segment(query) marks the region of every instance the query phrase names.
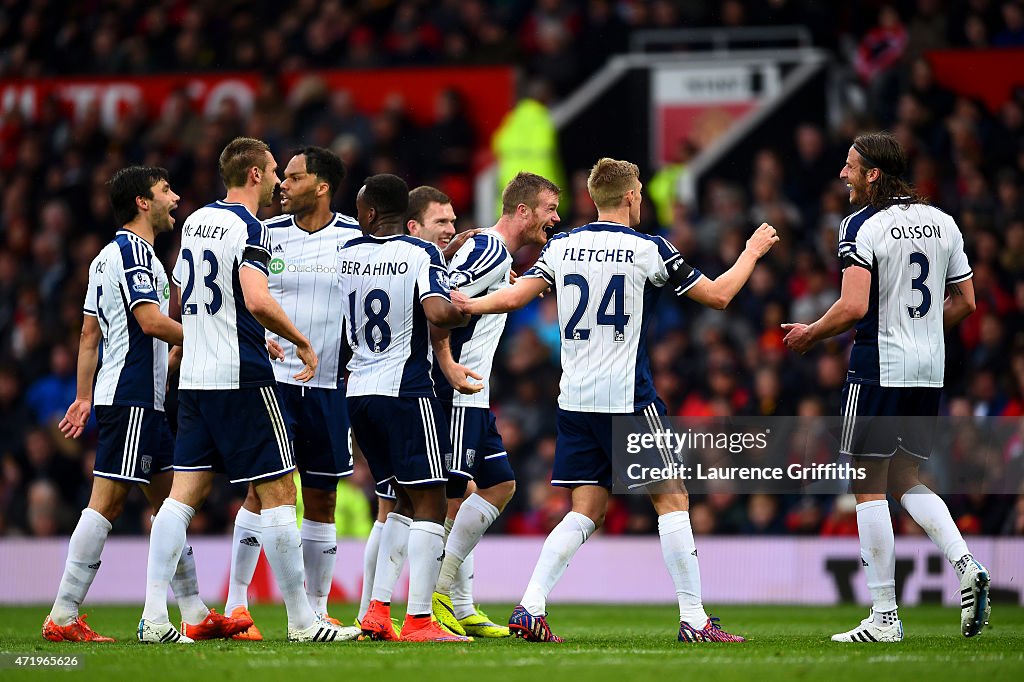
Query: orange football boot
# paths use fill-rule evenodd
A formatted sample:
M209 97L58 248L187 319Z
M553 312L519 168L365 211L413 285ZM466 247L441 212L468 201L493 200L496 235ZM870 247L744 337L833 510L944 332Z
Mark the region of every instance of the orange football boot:
M236 640L259 641L263 640L262 634L253 622L253 620L247 608L243 606L238 606L233 609L231 613L231 618L236 619L249 620L250 624L248 628L240 631L230 637Z
M443 628L433 619L430 613L419 616L407 615L401 633L400 640L404 642L473 642L472 638L454 634Z
M99 642L108 643L117 641L112 638L100 635L93 630L86 622L87 615L82 614L68 625L62 626L56 624L49 615L45 619L42 630L42 635L46 640L57 642L63 641L74 642Z
M253 624L253 620L248 614L238 617L221 615L214 609L210 609L206 617L199 624L192 624L182 621L181 634L195 640L205 640L231 637L250 628Z
M390 605L376 600L371 600L369 607L360 624L364 636L381 641L397 641L400 637L396 635L390 614Z

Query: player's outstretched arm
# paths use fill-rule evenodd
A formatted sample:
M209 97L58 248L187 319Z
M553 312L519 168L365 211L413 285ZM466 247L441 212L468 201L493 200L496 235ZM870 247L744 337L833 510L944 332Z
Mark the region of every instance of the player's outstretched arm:
M160 339L172 346L180 346L183 342L182 324L161 313L158 304L147 302L143 302L133 306L132 311L144 334Z
M947 290L948 295L944 302L943 313L943 322L944 330L948 330L957 325L976 310L975 292L972 278L964 281L948 285Z
M871 272L863 267L852 265L844 270L840 297L820 319L810 325L795 323L782 324L782 328L787 332L784 342L790 349L801 354L805 353L818 342L849 330L868 312L871 281Z
M239 278L244 300L248 310L265 329L292 342L296 347L296 353L306 366L294 377L301 381L307 381L314 378L318 361L316 354L307 338L297 329L277 302L269 292L267 275L253 267L241 267L239 271Z
M712 281L705 276L685 292L686 296L706 306L723 311L749 279L758 260L764 256L779 239L775 228L766 223L762 223L747 241L745 249L731 268Z
M77 370L77 389L76 398L59 424L59 428L66 438L78 438L83 433L91 411L93 382L98 362L100 340L102 336L97 317L85 315L80 340Z
M517 279L515 284L511 286L478 298L471 298L455 290L452 291L452 301L462 312L473 315L511 312L522 308L549 288L548 284L543 278L522 276Z

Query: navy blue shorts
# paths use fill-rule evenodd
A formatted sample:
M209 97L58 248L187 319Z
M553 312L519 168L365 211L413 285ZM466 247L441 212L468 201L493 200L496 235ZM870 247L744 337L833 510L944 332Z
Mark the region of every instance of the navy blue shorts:
M433 397L354 396L348 398L349 415L354 437L365 457L377 485L392 482L407 486L427 486L447 482L446 459L451 458L451 448L445 416L438 400Z
M295 468L288 427L280 409L280 394L276 384L272 386L219 390L179 390L178 431L174 454L174 470L179 471L208 470L226 473L232 483L250 482L276 478L289 473Z
M390 500L397 500L397 496L391 480L387 480L375 484L375 493L377 497Z
M284 383L279 383L283 413L293 438L294 460L300 474L302 486L329 491L336 490L339 479L353 473L353 461L349 442L350 431L343 384L334 389L301 386Z
M150 483L153 474L171 470L173 462L174 441L164 412L137 406L95 406L98 428L98 440L93 474L100 477L144 484Z
M899 448L918 459L929 459L935 435L935 422L939 409L942 389L926 387L883 387L878 385L847 382L843 389L842 404L843 419L840 452L857 457L887 458L893 456Z
M557 408L557 431L556 450L551 482L553 486L572 488L581 485L597 485L611 489L613 481L613 418L631 416L636 418L637 424L634 430L648 431L652 422L662 423L662 417L668 412L660 398L634 415L569 411ZM658 465L665 466L660 454L655 453Z
M453 407L449 404L444 404L445 412L449 415L451 440L453 445L453 455L451 461L447 462L450 473L475 481L478 488L485 489L504 482L515 480L501 436L496 427L495 418L490 409L479 407Z

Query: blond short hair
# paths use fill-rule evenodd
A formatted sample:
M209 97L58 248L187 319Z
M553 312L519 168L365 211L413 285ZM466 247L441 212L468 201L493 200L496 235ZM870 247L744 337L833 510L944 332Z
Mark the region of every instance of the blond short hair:
M587 183L588 190L595 205L600 209L609 209L618 207L629 190L636 189L639 179L639 169L637 165L630 162L606 158L602 158L592 167Z
M254 167L259 168L261 172L265 170L268 161L266 154L271 150L265 142L257 139L244 137L237 137L226 146L219 157L219 169L222 180L227 188L245 187L250 169Z

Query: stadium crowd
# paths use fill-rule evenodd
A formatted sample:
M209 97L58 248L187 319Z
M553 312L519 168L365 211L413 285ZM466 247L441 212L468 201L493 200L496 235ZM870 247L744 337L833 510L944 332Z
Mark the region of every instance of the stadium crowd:
M859 130L884 127L894 131L911 156L910 179L931 202L955 216L965 236L977 295L977 312L948 336L945 413L961 416L1024 416L1024 89L1015 93L997 112L938 86L921 52L938 47L1024 46L1023 4L977 0L947 4L926 0L872 9L785 0L722 3L540 0L534 3L455 1L245 3L95 2L9 2L0 7L0 77L211 70L261 70L435 64L514 63L551 83L557 96L568 93L640 28L803 23L855 71L870 107L828 131L817 121L796 125L792 137L758 151L745 186L712 179L698 202L646 208L642 230L665 233L693 265L714 276L734 261L752 227L767 220L783 237L727 312L707 311L666 296L651 334L651 362L659 394L675 415L838 415L849 343L828 343L804 358L784 351L780 323L816 319L838 296L837 232L848 208L846 187L837 179L849 142ZM267 139L282 164L297 143L332 144L350 170L336 208L354 215L354 194L365 175L397 171L413 185L450 173L467 175L478 142L453 93L443 94L434 126L417 128L397 100L373 117L355 110L346 92L316 92L285 102L268 76L252 117L226 107L207 120L191 110L185 96L156 120L127 116L114 129L104 130L97 111L74 122L51 100L31 122L12 109L0 117L0 534L40 536L67 534L88 494L93 441L65 441L55 426L75 397L75 365L88 265L115 228L104 183L119 168L137 162L167 167L180 201L177 221L223 192L216 173L216 153L237 133ZM560 330L550 296L511 317L490 382L501 432L519 481L519 492L497 525L507 533L544 534L565 514L567 491L547 485L553 456ZM847 498L719 494L695 497L692 513L696 533L856 535L855 511ZM951 511L965 533L1024 535L1024 490L1008 495L963 494L950 497ZM225 533L246 491L223 486L192 523L192 533ZM651 533L655 518L638 498L620 497L609 511L604 533ZM584 168L570 168L562 226L581 225L597 215L586 193ZM150 515L141 496L132 495L133 513L124 514L116 532L143 531ZM353 501L372 498L372 483L361 466L340 497ZM169 268L178 242L168 238L156 247ZM1007 465L1024 461L1019 445L999 455ZM904 514L896 526L903 533L921 532ZM521 273L537 253L521 253L514 269ZM350 522L338 531L360 533L366 524Z

